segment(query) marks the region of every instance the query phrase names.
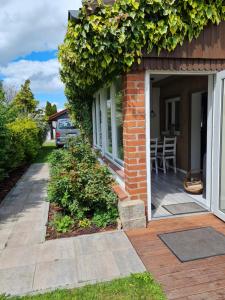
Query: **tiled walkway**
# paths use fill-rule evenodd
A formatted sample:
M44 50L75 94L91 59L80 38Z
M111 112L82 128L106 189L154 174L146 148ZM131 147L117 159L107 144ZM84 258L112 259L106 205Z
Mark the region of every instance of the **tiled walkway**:
M128 275L134 273L145 271L145 268L125 234L121 231L89 235L72 238L61 239L49 241L45 241L46 224L48 213L48 204L45 200L46 196L47 181L49 177L48 164L34 164L30 168L5 199L0 207L0 294L4 293L15 294L26 294L32 292L47 290L62 287L77 287L89 283L108 280Z

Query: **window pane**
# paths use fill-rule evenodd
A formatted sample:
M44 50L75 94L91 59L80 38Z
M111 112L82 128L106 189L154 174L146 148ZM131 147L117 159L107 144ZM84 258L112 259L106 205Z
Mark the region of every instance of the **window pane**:
M180 129L180 101L176 101L175 104L175 131L179 131Z
M98 119L99 114L98 105L98 99L96 99L95 102L95 113L96 127L96 145L100 144L99 143L98 128L99 128Z
M100 122L99 127L99 146L102 147L102 113L101 106L100 97L100 93L98 97L99 107L99 122L100 120L99 124Z
M225 80L223 80L223 88L222 111L222 122L221 147L221 161L220 163L221 167L220 186L220 200L219 209L224 212L225 212L225 183L224 185L225 179Z
M115 109L116 117L115 115L116 121L116 129L117 147L116 151L117 155L117 159L118 158L122 160L124 159L123 142L123 122L122 103L122 82L121 78L118 78L115 83Z
M98 144L97 143L97 125L96 121L97 123L96 116L96 99L94 99L93 108L93 124L94 140L94 145Z
M107 141L106 145L107 147L107 151L110 153L112 153L112 132L111 113L112 105L110 97L110 88L108 88L107 91L107 99L106 104L107 108L106 106L107 112Z
M172 104L170 101L168 104L168 122L167 126L168 126L167 130L172 130Z

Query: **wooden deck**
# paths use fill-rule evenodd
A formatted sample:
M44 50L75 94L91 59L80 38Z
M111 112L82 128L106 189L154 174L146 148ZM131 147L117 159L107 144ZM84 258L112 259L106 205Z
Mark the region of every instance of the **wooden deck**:
M152 182L151 180L152 185L151 190L152 188L152 202L156 209L152 210L152 218L159 218L163 217L172 216L163 206L163 205L183 203L194 202L200 203L198 202L202 200L202 195L192 195L188 194L184 191L183 186L184 174L180 173L174 174L174 172L170 172L166 174L161 172L157 175L152 171Z
M177 218L156 220L150 222L148 228L144 229L135 230L127 232L129 238L146 267L148 271L152 273L156 280L161 283L168 299L191 300L206 300L225 299L225 255L219 256L183 263L179 261L158 237L156 234L200 227L212 226L217 230L225 234L225 223L211 214L206 214L204 215L197 215Z

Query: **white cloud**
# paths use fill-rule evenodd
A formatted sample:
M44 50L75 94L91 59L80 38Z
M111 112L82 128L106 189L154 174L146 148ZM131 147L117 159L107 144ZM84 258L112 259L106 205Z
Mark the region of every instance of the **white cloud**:
M64 35L66 30L68 10L71 9L78 9L81 5L81 0L0 0L1 4L0 23L0 64L6 64L17 57L26 55L33 51L42 51L56 49L60 43L62 43Z
M22 60L15 62L10 63L5 67L0 67L0 72L4 77L4 84L8 85L7 84L15 86L18 88L28 77L31 81L31 87L33 92L57 92L63 90L63 85L60 80L59 73L59 64L57 59L52 59L47 61L34 61Z

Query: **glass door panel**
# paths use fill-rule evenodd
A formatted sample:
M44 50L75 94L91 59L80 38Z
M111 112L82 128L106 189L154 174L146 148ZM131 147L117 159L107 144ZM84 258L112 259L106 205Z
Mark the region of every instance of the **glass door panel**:
M220 187L219 206L219 210L223 213L225 213L225 79L223 79L222 82L222 95L221 114L221 152L220 159L221 157L220 166Z

